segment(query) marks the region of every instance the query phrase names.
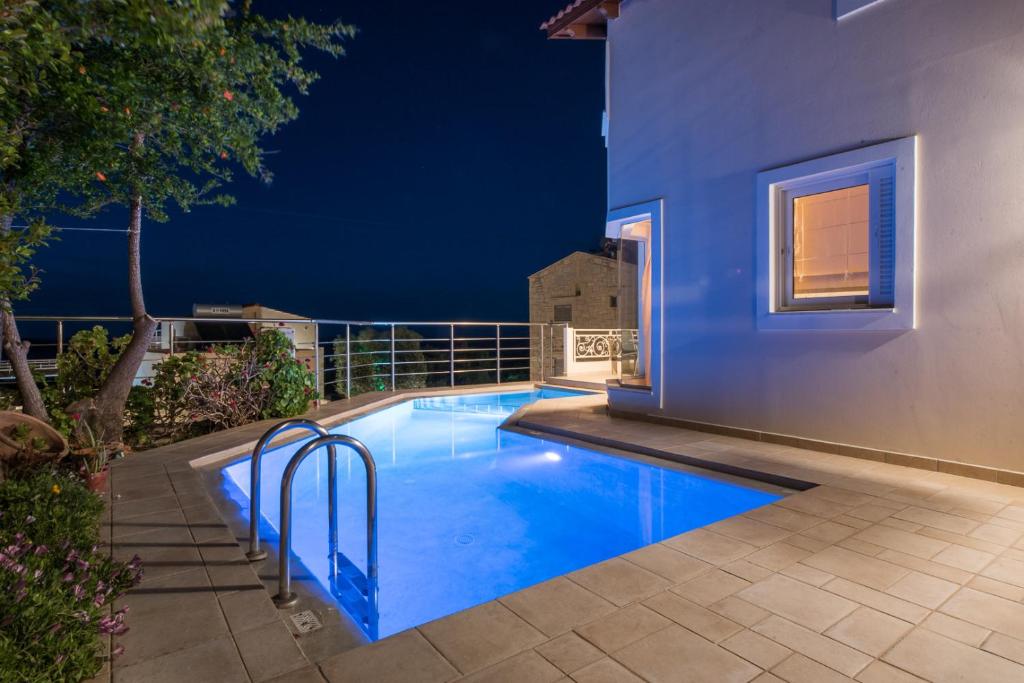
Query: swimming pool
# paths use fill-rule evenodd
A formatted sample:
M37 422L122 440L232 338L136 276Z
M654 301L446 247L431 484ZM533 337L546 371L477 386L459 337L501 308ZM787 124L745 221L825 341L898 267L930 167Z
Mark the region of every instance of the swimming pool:
M377 463L378 491L379 637L383 637L632 550L777 500L778 495L716 479L500 430L498 425L520 406L538 399L573 395L578 392L545 389L531 392L472 394L413 399L367 415L330 431L357 437L369 447ZM329 591L327 520L327 457L323 449L300 466L293 485L293 556ZM366 567L365 476L362 464L351 449L338 448L338 521L340 550L358 567ZM279 487L285 465L300 443L268 451L262 460L263 537L277 539ZM249 459L223 468L224 487L232 498L248 510Z

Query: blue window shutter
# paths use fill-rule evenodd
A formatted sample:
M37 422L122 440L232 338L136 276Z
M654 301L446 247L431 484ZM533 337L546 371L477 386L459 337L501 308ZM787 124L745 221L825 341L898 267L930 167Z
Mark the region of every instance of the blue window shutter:
M880 175L877 180L877 207L875 214L877 222L874 233L876 243L871 250L875 258L870 267L877 272L873 276L869 302L873 306L894 306L896 257L895 230L895 184L893 175L891 171Z

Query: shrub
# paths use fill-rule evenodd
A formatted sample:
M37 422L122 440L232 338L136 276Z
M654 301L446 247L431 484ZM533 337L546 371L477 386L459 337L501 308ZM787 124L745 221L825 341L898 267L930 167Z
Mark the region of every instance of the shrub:
M190 412L190 419L219 428L230 428L261 419L293 416L303 413L316 395L314 374L291 356L292 345L286 336L275 330L268 330L240 345L215 347L211 356L204 358L195 373L185 382L183 399Z
M189 418L191 413L186 394L186 388L192 377L197 375L202 369L203 359L197 352L189 352L172 356L155 365L153 379L144 379L141 384L133 387L127 400L125 418L125 435L131 443L138 446L146 446L162 439L173 441L203 433Z
M26 480L8 480L0 484L0 660L0 681L79 681L96 675L102 664L102 636L126 632L125 609L109 614L109 603L139 581L142 571L137 557L129 563L114 562L95 545L103 503L75 479L43 473Z
M351 396L369 392L390 390L391 357L390 350L390 330L370 328L363 328L351 341ZM404 327L395 327L395 348L399 353L396 360L402 363L397 371L407 374L396 376L396 388L401 389L419 388L427 386L425 355L422 351L423 335ZM344 337L334 339L334 386L339 396L344 396L346 388L344 383L346 356L346 343Z
M129 334L111 340L106 329L99 325L87 330L81 330L72 336L57 359L57 372L55 380L49 383L43 382L43 399L54 426L66 435L71 435L73 431L73 420L65 411L66 407L76 401L95 396L130 340Z
M260 412L260 418L265 419L271 418L290 417L304 413L308 409L310 401L316 398L316 381L314 373L293 357L293 345L288 337L276 330L267 330L257 335L250 351L255 357L255 362L260 369L259 379L267 385L268 391Z

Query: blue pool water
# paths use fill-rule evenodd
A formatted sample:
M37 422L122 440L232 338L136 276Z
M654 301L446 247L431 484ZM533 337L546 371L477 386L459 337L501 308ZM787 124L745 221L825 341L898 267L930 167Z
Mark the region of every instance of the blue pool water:
M410 400L360 418L332 431L360 438L374 454L378 469L380 638L408 628L776 500L777 495L707 477L498 430L504 417L527 402L575 393L545 390L524 393L474 394ZM299 467L293 489L293 554L326 589L328 585L326 455L322 450ZM357 567L365 568L365 477L362 464L352 451L341 447L338 454L340 548ZM276 539L280 479L286 462L297 449L297 443L267 452L263 460L262 494L264 538ZM249 459L225 467L225 487L241 507L248 509Z

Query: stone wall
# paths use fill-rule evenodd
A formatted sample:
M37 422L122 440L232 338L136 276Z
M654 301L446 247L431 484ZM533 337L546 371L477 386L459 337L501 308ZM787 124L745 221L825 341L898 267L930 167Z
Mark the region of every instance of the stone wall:
M571 320L564 324L577 329L616 329L619 325L620 306L617 267L617 260L601 255L575 252L529 277L530 323L555 323L556 306L571 306ZM564 374L564 332L561 325L548 328L531 328L531 380L541 382L543 378ZM541 370L541 338L543 333L543 374Z

